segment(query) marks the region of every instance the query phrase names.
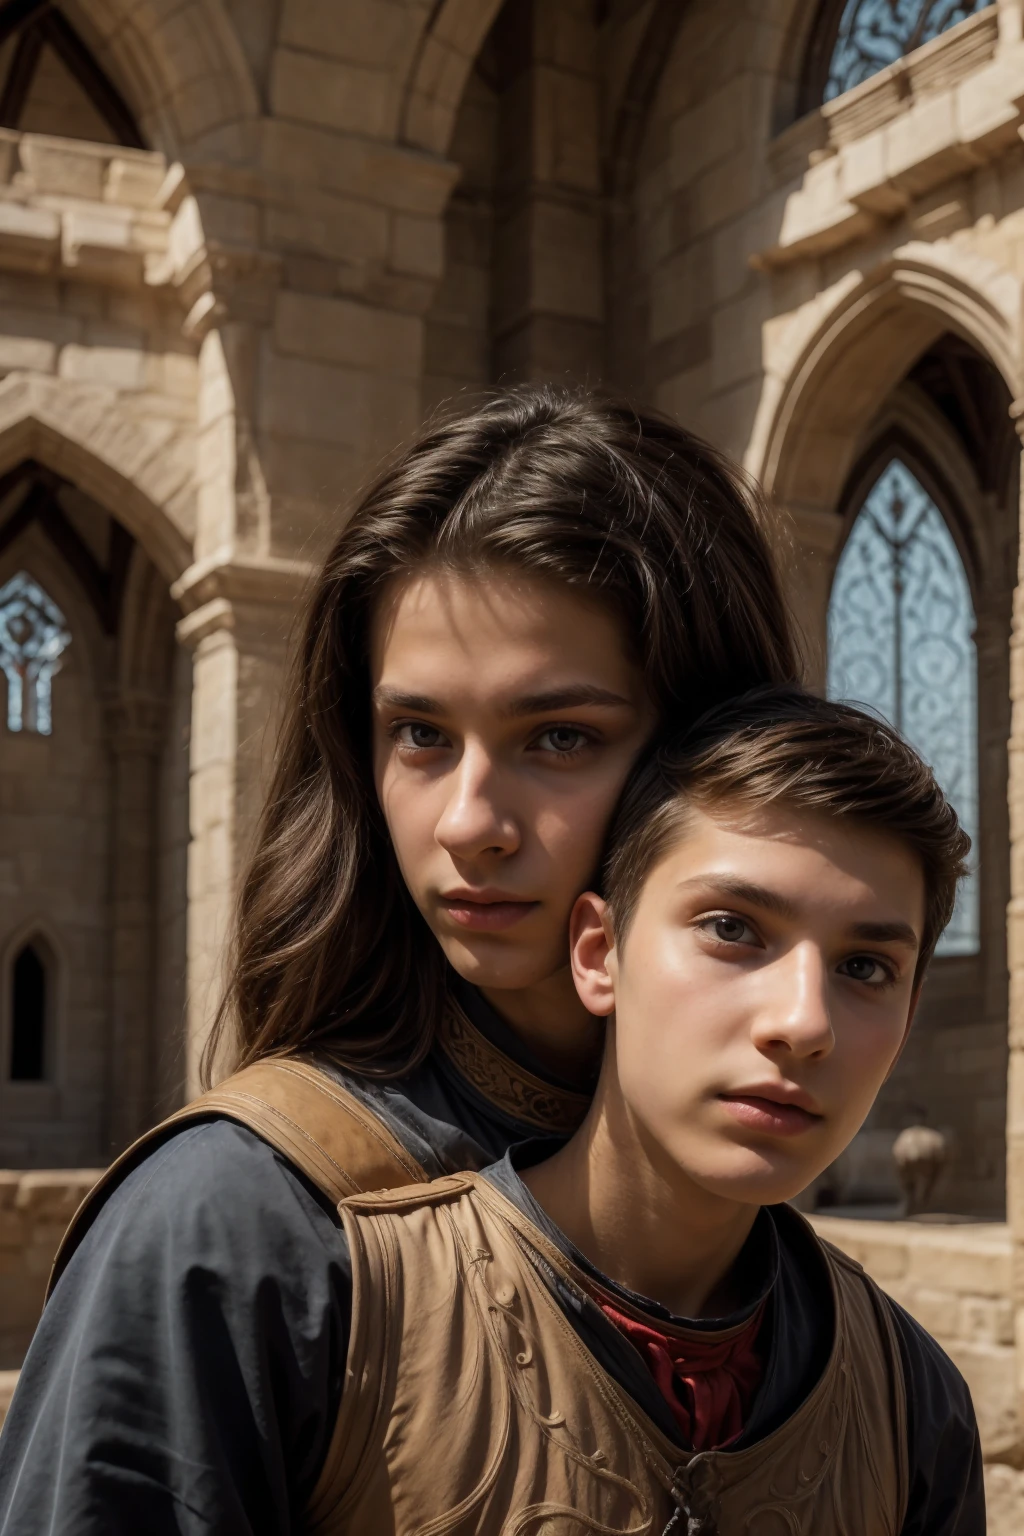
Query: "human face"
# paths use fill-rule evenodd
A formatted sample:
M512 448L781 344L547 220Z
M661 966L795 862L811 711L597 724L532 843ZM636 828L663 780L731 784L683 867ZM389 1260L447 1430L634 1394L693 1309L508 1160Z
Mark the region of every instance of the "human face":
M528 990L561 971L569 991L567 921L577 894L592 880L607 822L630 766L651 730L652 718L639 668L628 655L619 625L605 610L564 588L506 572L477 576L425 572L394 582L378 606L371 633L375 782L401 870L416 905L457 973L487 990Z
M649 874L622 946L615 945L607 910L597 897L582 896L572 917L574 975L582 999L591 1012L614 1012L598 1094L614 1117L616 1105L657 1160L711 1193L756 1205L786 1200L807 1186L851 1142L900 1052L916 1000L914 979L924 915L924 878L915 856L893 837L848 823L774 808L748 814L729 807L709 813L694 809L678 842Z

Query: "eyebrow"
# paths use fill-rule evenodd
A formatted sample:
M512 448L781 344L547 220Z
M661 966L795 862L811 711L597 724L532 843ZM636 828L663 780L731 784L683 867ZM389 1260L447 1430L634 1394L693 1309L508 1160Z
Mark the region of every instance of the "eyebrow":
M727 875L694 876L680 884L680 889L702 888L734 897L786 918L795 919L798 914L796 905L780 894L760 885Z
M900 921L888 922L863 922L852 924L849 931L852 937L868 942L893 942L915 950L919 948L919 937L911 925Z
M632 701L610 690L589 684L577 684L515 699L501 711L502 715L512 718L551 713L586 705L610 708L634 707ZM418 713L439 715L445 712L442 702L428 696L406 692L380 684L373 691L373 703Z
M795 904L780 894L760 885L727 875L715 876L697 876L681 883L681 889L700 887L732 896L788 919L796 919L799 914ZM914 951L920 948L920 938L911 924L897 920L887 921L865 921L852 923L847 931L851 938L870 943L896 943Z

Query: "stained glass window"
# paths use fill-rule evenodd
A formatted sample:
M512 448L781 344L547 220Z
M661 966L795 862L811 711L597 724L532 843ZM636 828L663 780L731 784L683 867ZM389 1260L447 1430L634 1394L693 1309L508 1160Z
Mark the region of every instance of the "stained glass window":
M842 11L824 92L824 100L831 100L864 81L901 57L986 7L992 0L848 0Z
M62 654L72 639L63 614L38 584L26 572L20 572L0 588L0 667L7 680L7 726L10 731L26 730L46 735L52 730L51 697L52 678L59 669Z
M977 671L973 606L966 574L950 530L932 498L902 460L892 459L865 499L840 558L833 585L828 614L828 695L858 703L894 724L930 764L969 834L976 840L978 816L977 765ZM956 910L936 952L949 955L975 953L978 947L978 892L976 870L961 890Z

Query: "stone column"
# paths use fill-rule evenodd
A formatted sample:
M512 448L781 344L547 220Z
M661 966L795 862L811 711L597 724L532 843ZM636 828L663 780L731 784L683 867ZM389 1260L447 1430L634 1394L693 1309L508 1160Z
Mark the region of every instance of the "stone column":
M1008 906L1007 953L1010 980L1009 999L1009 1063L1007 1097L1007 1214L1013 1246L1011 1279L1015 1321L1019 1415L1024 1426L1024 558L1024 537L1018 551L1018 582L1014 592L1010 652L1011 727L1008 748L1008 788L1010 831L1010 898ZM1019 434L1024 438L1024 400L1018 400L1012 408ZM1024 531L1024 478L1022 474L1021 527Z
M104 1151L119 1153L152 1122L154 1043L153 1035L155 954L156 806L158 764L166 712L165 702L140 694L123 693L108 706L108 730L114 766L111 865L110 1028L103 1131Z
M517 0L502 13L496 51L505 73L500 90L493 288L493 370L499 380L551 378L597 381L604 372L604 330L603 209L600 160L597 37L590 0Z
M806 681L813 688L824 691L827 671L827 636L828 608L836 562L836 552L844 531L843 521L834 511L806 507L783 515L776 530L776 553L780 571L800 639Z
M178 640L194 651L190 778L190 838L188 876L186 1051L186 1095L189 1099L201 1090L200 1070L203 1051L224 990L238 879L249 855L272 764L288 642L308 567L287 560L248 564L238 561L201 569L197 566L176 586L175 595L190 610L177 627Z
M266 123L269 178L243 177L231 199L197 166L171 199L175 280L186 314L184 330L200 347L194 562L171 591L183 611L177 638L193 651L188 934L187 1093L197 1093L203 1049L222 995L239 872L245 867L273 755L283 666L302 591L318 556L341 524L341 510L372 466L417 428L420 419L424 313L432 300L443 261L443 213L458 168L438 158L318 128ZM287 207L279 199L284 177L288 183Z

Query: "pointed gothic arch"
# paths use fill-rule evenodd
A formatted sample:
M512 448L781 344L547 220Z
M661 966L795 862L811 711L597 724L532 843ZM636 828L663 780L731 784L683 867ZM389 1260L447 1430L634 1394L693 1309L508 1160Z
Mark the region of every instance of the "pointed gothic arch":
M47 0L8 0L0 6L0 48L11 41L13 45L0 89L0 127L16 130L22 128L25 111L48 57L60 65L73 89L78 92L97 122L114 143L138 149L147 147L132 111L118 87L93 54L77 29L64 13ZM77 132L55 113L51 125L44 120L31 126L40 131L76 137L101 137L88 130L88 117L84 129Z

